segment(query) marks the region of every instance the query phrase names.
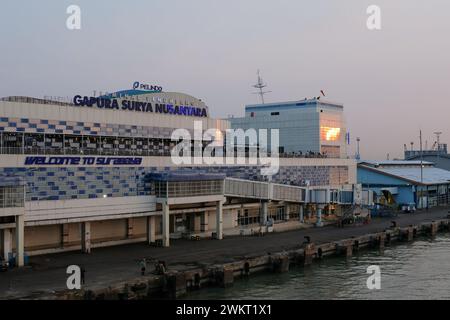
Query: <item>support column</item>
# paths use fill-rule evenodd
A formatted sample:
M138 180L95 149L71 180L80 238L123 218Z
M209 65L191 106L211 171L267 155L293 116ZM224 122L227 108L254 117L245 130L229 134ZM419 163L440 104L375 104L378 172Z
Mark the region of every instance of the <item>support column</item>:
M207 212L204 212L201 217L201 231L203 232L207 232L209 228L209 216Z
M9 255L12 251L12 234L11 229L4 229L3 232L3 256L6 261L10 260L9 259Z
M162 233L163 247L169 247L170 245L170 225L169 227L170 221L170 217L169 219L170 212L168 203L165 200L162 204Z
M61 247L63 248L67 246L69 241L69 224L62 224L61 227Z
M218 240L222 240L223 238L223 210L222 201L217 201L216 204L216 237Z
M319 206L317 208L317 217L316 226L319 227L323 226L322 219L322 208L323 207Z
M202 225L201 227L203 217L198 213L194 213L194 231L197 233L202 231Z
M262 225L266 225L268 217L268 202L264 201L263 201L261 205L260 223Z
M156 242L156 231L155 216L148 216L147 219L147 241L150 245L151 244Z
M289 203L285 203L284 209L285 213L285 219L287 222L290 218L290 207Z
M16 216L16 266L21 267L25 266L24 265L24 215L20 215Z
M302 223L304 223L304 207L305 206L301 205L299 207L299 221Z
M133 220L132 218L128 218L126 221L127 229L127 237L128 239L133 237L133 229L134 227Z
M91 223L89 222L82 222L81 225L81 240L82 252L85 253L89 254L91 251Z

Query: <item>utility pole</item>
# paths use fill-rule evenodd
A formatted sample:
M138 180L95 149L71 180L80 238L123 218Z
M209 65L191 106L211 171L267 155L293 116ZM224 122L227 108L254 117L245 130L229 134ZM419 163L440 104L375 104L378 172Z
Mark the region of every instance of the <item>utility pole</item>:
M422 132L420 129L420 160L421 176L421 182L423 185L423 157L422 140Z
M357 137L356 142L357 140L357 146L356 159L359 160L360 160L360 137Z

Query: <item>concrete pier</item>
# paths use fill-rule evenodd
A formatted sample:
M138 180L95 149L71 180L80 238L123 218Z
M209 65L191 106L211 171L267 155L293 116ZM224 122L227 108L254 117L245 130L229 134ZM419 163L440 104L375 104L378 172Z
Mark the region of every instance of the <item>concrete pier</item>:
M309 266L318 258L325 259L329 256L338 255L350 257L356 249L356 243L359 250L379 247L381 250L385 243L407 241L415 236L431 236L431 226L438 232L447 230L450 223L450 218L443 218L439 211L430 211L424 214L401 216L397 219L397 228L389 229L390 221L384 220L374 220L371 224L358 227L338 228L334 227L314 228L296 231L270 234L265 237L227 237L222 241L202 241L194 243L199 250L192 250L192 242L188 241L176 240L170 248L163 249L139 244L111 248L97 249L95 255L83 257L83 264L89 275L86 286L76 292L67 292L65 285L65 269L68 265L77 264L80 258L80 254L52 255L51 260L45 256L32 257L32 263L42 267L39 271L19 270L6 278L0 278L0 298L21 297L29 297L34 292L41 292L39 298L76 299L93 299L109 297L135 299L161 294L165 282L165 292L174 296L181 296L188 290L209 285L224 286L232 285L236 277L247 276L262 271L287 272L292 265ZM164 275L147 274L141 277L138 266L132 267L141 257L150 257L167 262L168 272ZM45 289L57 292L46 294L39 285L45 285ZM307 234L311 238L309 243L301 243ZM8 289L11 282L15 284L14 291ZM121 274L122 281L117 281L117 271ZM47 267L47 258L53 268ZM42 280L36 282L36 277ZM270 248L271 254L266 252Z

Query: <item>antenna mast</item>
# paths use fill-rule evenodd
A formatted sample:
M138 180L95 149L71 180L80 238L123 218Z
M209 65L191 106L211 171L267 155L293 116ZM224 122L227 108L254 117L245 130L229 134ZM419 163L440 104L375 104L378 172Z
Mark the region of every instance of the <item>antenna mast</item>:
M270 93L272 91L263 91L264 88L268 86L263 81L263 80L260 75L260 71L258 68L257 73L258 78L257 83L252 87L259 89L259 92L255 92L254 94L256 94L260 95L262 103L263 104L265 104L264 98L264 94Z

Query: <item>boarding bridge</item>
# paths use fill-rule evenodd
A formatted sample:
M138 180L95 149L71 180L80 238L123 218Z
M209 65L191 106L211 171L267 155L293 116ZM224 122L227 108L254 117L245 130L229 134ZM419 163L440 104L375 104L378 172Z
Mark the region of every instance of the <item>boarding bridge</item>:
M224 196L229 197L254 199L263 200L268 200L283 201L295 203L334 204L352 204L362 202L357 191L357 187L350 186L346 186L341 189L321 187L303 187L248 180L232 178L225 177Z
M225 181L224 195L229 197L246 198L262 200L271 200L293 202L303 203L306 202L306 188L302 187L279 184L232 178L226 178Z

